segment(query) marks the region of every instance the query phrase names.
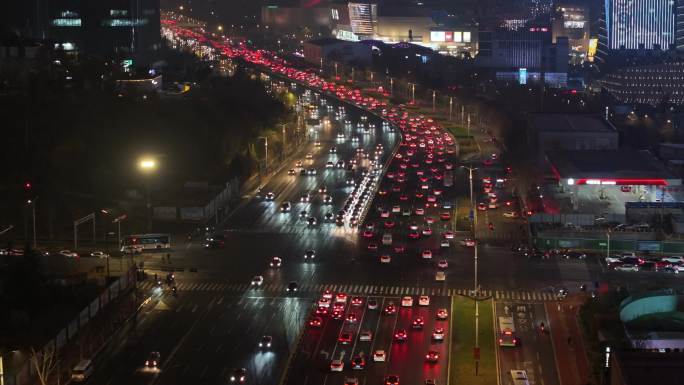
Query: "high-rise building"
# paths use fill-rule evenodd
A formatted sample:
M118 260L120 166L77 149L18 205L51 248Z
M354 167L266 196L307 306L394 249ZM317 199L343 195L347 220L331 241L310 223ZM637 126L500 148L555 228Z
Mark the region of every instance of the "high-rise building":
M675 43L675 22L677 11L676 0L605 0L605 14L604 18L606 26L606 45L608 50L627 49L652 49L656 48L667 49Z
M589 37L589 24L588 9L585 7L568 2L569 3L556 3L552 21L552 29L553 43L559 37L567 37L569 41L570 55L570 62L574 64L580 64L588 59Z
M684 0L677 0L676 9L676 21L675 28L676 34L675 41L676 49L680 50L684 50Z

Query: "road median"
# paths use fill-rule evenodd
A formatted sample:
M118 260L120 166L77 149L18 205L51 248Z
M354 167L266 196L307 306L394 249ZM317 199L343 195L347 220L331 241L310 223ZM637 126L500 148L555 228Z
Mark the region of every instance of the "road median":
M478 371L476 375L476 362L474 358L475 334L475 301L469 298L461 296L452 296L450 350L449 359L449 372L448 385L490 385L497 384L498 378L496 359L493 319L493 306L491 300L479 301L479 344L480 348L479 355Z

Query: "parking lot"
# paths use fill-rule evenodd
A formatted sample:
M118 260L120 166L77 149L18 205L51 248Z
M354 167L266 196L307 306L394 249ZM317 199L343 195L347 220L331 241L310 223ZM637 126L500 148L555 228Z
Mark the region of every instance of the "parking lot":
M419 305L419 296L412 296L412 306L402 306L402 297L348 297L339 314L332 315L335 303L339 303L334 297L329 301L328 315L316 315L314 311L292 363L287 383L295 385L320 384L344 384L354 379L358 380L358 384L381 384L388 375L398 375L402 383L421 384L427 379L435 379L439 385L447 382L447 356L450 332L448 315L450 311L449 297L429 297L429 304ZM426 355L433 351L437 362L428 362ZM444 319L437 319L438 309L445 309ZM443 335L434 334L438 328L443 329ZM317 324L319 317L322 324Z

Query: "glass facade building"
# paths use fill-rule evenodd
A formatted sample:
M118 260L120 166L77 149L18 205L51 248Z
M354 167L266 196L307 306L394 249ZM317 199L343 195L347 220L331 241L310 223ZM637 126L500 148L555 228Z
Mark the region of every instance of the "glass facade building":
M605 0L605 18L607 37L607 48L611 50L623 49L653 49L659 47L664 50L675 44L677 7L677 0Z

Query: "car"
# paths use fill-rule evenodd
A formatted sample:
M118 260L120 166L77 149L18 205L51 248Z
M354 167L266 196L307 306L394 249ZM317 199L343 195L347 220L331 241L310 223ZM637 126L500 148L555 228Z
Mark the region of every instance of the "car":
M297 282L293 281L290 281L287 286L286 291L289 292L297 292L298 290L298 286Z
M395 226L395 222L390 220L388 220L384 222L384 228L389 229L394 228Z
M436 327L433 331L432 335L432 339L436 341L443 341L444 339L444 329L441 327Z
M305 210L303 210L299 213L299 217L302 219L306 218L308 214L309 213Z
M326 195L323 199L323 204L332 204L332 196L330 195Z
M316 217L310 217L308 218L307 219L307 225L310 226L316 226L318 222Z
M375 235L374 234L372 230L365 230L362 234L363 237L366 238L371 238Z
M378 304L377 300L373 299L369 299L367 302L367 308L371 310L377 309L378 308Z
M258 276L254 276L251 282L252 287L253 286L257 286L257 287L262 285L264 281L264 277L260 275L256 275Z
M90 253L91 258L92 257L103 258L108 258L109 256L109 255L101 251L94 251Z
M451 219L451 214L448 212L444 212L440 213L440 219L443 221L447 221Z
M379 257L380 261L380 263L390 263L391 261L391 256L386 254L384 254Z
M398 375L390 374L385 377L384 382L385 385L399 385L400 383L400 378Z
M331 300L326 298L320 298L318 301L318 307L326 307L326 308L330 307L331 303Z
M314 316L316 317L313 317L309 320L308 325L309 327L318 328L322 326L322 318L320 317Z
M414 318L414 320L412 322L412 328L415 329L422 329L424 325L424 320L421 316Z
M488 209L496 209L498 208L498 204L494 202L489 202L488 205Z
M424 385L436 385L436 380L434 379L427 379L424 381Z
M453 239L455 234L454 233L453 231L449 230L442 232L442 237L445 239Z
M310 168L306 171L307 175L316 175L317 173L316 169L314 168Z
M402 342L406 341L408 336L407 331L403 329L398 329L400 330L395 331L394 336L394 341L397 342Z
M61 250L57 253L60 255L69 258L79 258L79 256L77 253L67 249L65 250Z
M449 248L450 246L450 242L448 240L444 239L440 241L440 247L443 248Z
M268 335L264 335L261 339L258 344L259 348L271 348L272 344L272 336Z
M349 314L348 314L346 318L346 322L352 324L357 322L358 321L358 317L353 313Z
M476 242L475 241L475 240L470 238L466 238L459 241L459 243L460 245L466 247L474 247Z
M409 216L411 215L411 211L410 208L406 208L402 210L402 216Z
M327 307L323 307L319 306L315 311L314 314L317 316L326 316L329 314L329 310Z
M311 260L315 259L316 254L315 250L311 249L307 250L306 250L304 254L304 259L307 260Z
M390 212L386 210L385 210L381 212L380 217L383 218L388 218L390 216Z
M277 256L273 256L275 257L272 257L269 263L269 266L272 267L277 268L281 267L282 263L282 258Z
M423 215L425 214L425 210L422 208L416 208L415 210L415 214L418 215Z
M310 202L311 198L311 197L310 193L304 193L300 198L300 202L302 203L306 203Z
M209 240L203 244L203 248L208 249L220 249L224 248L225 244L225 241L221 239L211 239Z
M347 296L345 293L339 292L335 297L335 302L338 303L346 303L347 301Z
M160 353L157 351L153 351L148 354L148 358L145 361L145 366L148 368L154 369L158 368L158 367L160 363Z
M368 244L367 249L371 251L375 251L379 248L378 247L377 243L373 243L373 242Z
M273 201L275 198L275 194L272 192L268 192L265 197L266 200L269 201Z
M386 354L384 350L376 350L373 354L373 361L378 362L385 362L386 360Z
M489 206L485 203L480 202L479 204L478 202L477 210L482 211L486 211L488 207Z
M328 192L327 187L325 185L321 185L320 187L319 185L318 192L320 194L324 194Z
M428 352L425 357L426 357L426 361L430 363L435 363L438 361L439 357L439 353L431 350L432 351L428 351Z
M427 227L423 229L422 232L423 235L428 236L432 235L433 232L431 228L429 227Z
M390 302L384 309L383 312L386 315L390 315L395 314L397 310L395 305L394 304Z
M244 368L237 368L235 369L234 369L229 378L230 382L233 383L245 383L247 379L247 370Z
M332 161L327 161L325 165L326 168L334 168L335 165L334 164Z
M627 263L620 265L614 267L614 270L618 271L622 271L633 272L639 271L639 267L638 265L630 264L625 264Z
M363 303L363 298L361 297L356 296L352 298L351 303L352 306L361 306Z
M322 294L322 298L332 299L333 297L333 293L328 289L326 289Z
M291 176L296 174L296 170L294 169L289 169L288 171L288 175L290 175Z
M348 332L346 332L339 335L338 341L342 344L350 344L353 339L352 333Z
M309 159L313 159L313 154L311 153L307 153L305 156L305 158L311 160Z
M428 249L421 251L421 257L424 259L431 259L432 257L432 251Z
M394 251L397 253L401 253L405 252L405 245L401 244L398 244L394 246Z
M435 281L445 281L446 277L446 273L443 271L437 271L435 274Z
M330 366L330 370L336 372L342 372L344 367L342 360L332 360Z
M290 212L291 210L291 206L290 202L286 201L284 202L282 202L280 206L280 211L283 213Z
M413 306L413 300L412 296L404 296L403 298L402 296L401 305L403 307L409 307Z
M430 297L426 295L421 295L418 302L419 306L429 306L430 302Z
M359 335L359 341L371 341L372 339L372 332L369 330L362 330Z
M504 217L509 218L516 218L518 217L518 213L514 211L510 211L508 212L504 212L503 215Z
M573 251L568 251L562 254L563 258L570 259L586 259L586 254L581 252Z
M391 213L400 213L401 211L401 207L397 205L395 205L396 206L393 206L391 211L393 212Z
M357 355L352 358L350 363L351 365L352 370L363 370L365 367L366 363L364 358L359 355Z
M307 174L306 168L305 170L303 167L300 171L299 175L302 176L306 176Z

